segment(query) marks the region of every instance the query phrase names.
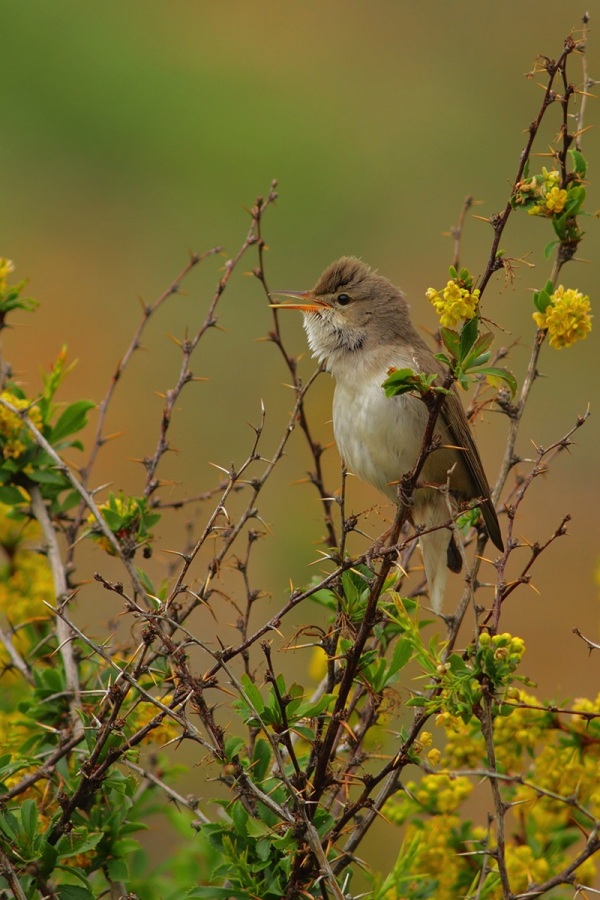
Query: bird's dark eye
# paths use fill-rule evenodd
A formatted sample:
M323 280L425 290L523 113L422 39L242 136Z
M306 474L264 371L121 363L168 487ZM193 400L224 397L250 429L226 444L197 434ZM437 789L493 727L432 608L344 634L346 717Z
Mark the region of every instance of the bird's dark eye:
M342 293L337 296L337 301L340 306L345 306L350 303L352 298L346 293Z

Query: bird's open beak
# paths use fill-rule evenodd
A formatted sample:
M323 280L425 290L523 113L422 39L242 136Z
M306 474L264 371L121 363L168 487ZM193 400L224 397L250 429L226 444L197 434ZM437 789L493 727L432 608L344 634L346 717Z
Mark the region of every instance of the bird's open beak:
M280 309L291 309L300 310L304 312L319 312L327 305L316 298L310 290L305 292L293 291L277 291L271 292L270 296L277 296L290 297L302 302L290 303L286 302L273 304L270 304L271 308Z

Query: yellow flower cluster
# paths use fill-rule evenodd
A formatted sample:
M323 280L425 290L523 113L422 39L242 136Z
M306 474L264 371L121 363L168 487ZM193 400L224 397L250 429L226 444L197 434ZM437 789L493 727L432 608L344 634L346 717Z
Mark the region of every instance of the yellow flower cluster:
M473 788L471 781L465 776L454 777L442 772L424 775L419 784L412 782L407 783L407 788L421 807L431 814L448 813L454 813L464 801L471 795Z
M529 845L516 845L508 843L506 847L506 866L512 893L518 893L525 892L530 882L542 882L548 877L550 870L547 860L543 858L536 858L532 849ZM501 897L503 893L499 892L496 896Z
M551 296L551 302L543 312L533 312L533 318L539 328L547 330L549 343L553 348L558 349L571 346L575 341L586 338L592 327L591 320L591 307L589 297L574 289L565 289L563 285L559 285Z
M153 704L145 701L137 704L127 716L127 733L130 735L149 724L155 718L161 714L161 709ZM177 738L181 733L181 728L176 721L166 714L161 723L148 734L146 740L161 745ZM160 698L164 705L169 706L173 698L171 694Z
M22 624L33 618L48 618L49 612L43 601L51 602L54 595L53 583L50 568L45 557L26 549L20 549L14 556L9 567L4 571L0 571L0 611L5 613L13 624Z
M28 547L29 541L38 537L39 528L35 522L24 524L7 517L9 507L0 504L0 546L9 560L4 566L0 566L0 613L4 613L13 625L21 625L33 618L46 618L49 614L44 602L51 602L55 596L51 570L46 557Z
M0 710L0 744L3 754L9 755L12 760L19 761L23 760L23 746L32 736L32 732L37 725L26 719L24 715L14 709L8 711ZM44 779L34 783L18 796L21 803L26 799L35 799L40 810L44 789ZM10 789L38 767L34 765L27 765L23 763L14 773L7 776L3 779L3 784Z
M4 458L19 458L31 442L31 438L28 430L20 417L2 405L0 405L0 440L1 452ZM28 399L18 397L10 391L5 390L0 393L0 397L17 409L22 410L31 406ZM39 428L41 424L41 417L39 411L36 407L32 407L27 414L35 426Z
M418 815L426 813L435 817L441 814L445 815L455 812L464 800L472 793L473 786L467 777L454 777L443 772L437 773L425 774L419 783L412 781L406 782L406 793L400 793L391 798L385 805L384 813L394 824L401 825Z
M571 705L571 709L578 711L582 715L576 715L571 718L570 726L572 731L589 738L590 734L590 730L599 725L597 718L592 720L584 713L598 714L600 711L600 693L594 701L587 698L577 698ZM600 737L596 730L596 738Z
M418 831L422 838L415 860L415 871L425 873L437 882L435 897L439 900L456 900L456 885L465 866L464 859L459 856L453 846L455 839L454 835L460 828L461 822L458 815L448 815L429 818ZM410 825L407 831L407 840L411 839L417 830L414 825Z
M23 658L27 658L34 646L39 643L40 635L38 626L48 621L50 613L45 604L54 600L54 590L51 572L46 558L26 548L20 548L11 556L11 562L0 573L0 611L10 622L13 627L12 634L12 642L16 650ZM3 686L14 680L15 670L10 668L10 661L8 651L2 646L0 650L0 672L3 676Z
M516 187L515 199L518 204L526 204L535 199L536 203L527 209L529 215L547 216L558 215L563 211L568 198L568 191L559 187L560 173L556 170L548 170L543 166L542 174L520 182Z
M516 789L514 801L522 806L519 817L525 809L528 821L533 826L532 833L537 841L547 840L548 835L560 831L572 821L572 807L561 798L576 797L579 802L586 806L596 815L600 809L600 787L599 783L600 763L597 754L587 752L583 757L578 748L551 744L542 748L536 759L534 781L537 786L561 796L557 798L541 795L531 787L522 784Z
M562 851L553 847L557 834L575 832L574 821L577 815L569 798L574 798L596 818L600 817L600 720L588 717L600 712L600 694L594 700L578 699L570 705L577 714L559 722L556 713L549 710L517 707L507 715L496 716L494 723L494 743L499 771L516 775L515 782L501 786L517 822L516 835L507 830L506 861L511 891L520 895L533 882L543 882L569 863L575 851L567 841ZM451 900L464 895L474 876L472 853L493 848L494 833L488 834L482 828L468 827L459 809L474 787L465 776L453 776L443 771L438 774L426 774L419 783L407 783L407 794L398 795L386 804L385 813L394 823L407 825L406 842L419 841L411 870L425 873L434 881L436 900ZM487 768L487 755L479 723L474 719L466 725L459 717L444 712L437 715L436 724L446 731L447 741L442 763L453 770ZM480 635L480 643L494 647L494 655L505 652L519 656L524 652L524 641L507 633L493 637ZM489 874L485 881L485 896L493 900L502 900L496 865L490 856L488 860ZM577 880L585 884L593 883L596 876L596 864L591 857L576 870ZM536 697L519 690L518 700L533 707L542 705ZM385 900L401 900L413 894L398 886ZM431 740L428 733L422 743L426 747ZM527 842L522 841L526 828Z
M446 744L444 754L444 765L451 769L468 768L476 768L480 766L485 758L485 744L478 722L474 719L466 725L458 716L453 716L448 713L440 713L436 719L436 724L446 730Z
M522 638L518 637L514 637L508 632L492 635L484 631L479 637L479 643L481 647L492 647L494 650L494 657L496 660L507 659L513 662L519 662L525 651L525 644Z
M12 261L6 258L2 257L0 259L0 291L6 290L7 285L8 277L14 270L14 265Z
M545 207L553 214L558 214L563 210L567 199L567 191L553 186L546 194L545 201Z
M476 314L479 302L480 293L478 289L471 292L466 288L459 285L456 280L452 279L447 282L447 286L440 291L430 287L426 292L426 297L433 306L440 317L440 322L443 327L453 328L461 321L471 320Z
M494 722L494 742L496 749L496 758L499 765L506 771L518 771L522 767L523 757L531 755L547 730L549 721L549 715L545 710L524 708L514 708L509 716L497 717ZM536 697L520 690L519 700L522 704L541 705Z

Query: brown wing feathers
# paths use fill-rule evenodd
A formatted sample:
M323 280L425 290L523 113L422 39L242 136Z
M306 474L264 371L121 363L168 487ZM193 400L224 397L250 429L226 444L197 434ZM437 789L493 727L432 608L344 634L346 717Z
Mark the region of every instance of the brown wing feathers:
M458 397L451 392L445 399L444 405L453 405L452 425L448 425L448 417L442 414L453 443L457 446L465 449L463 460L473 482L473 497L481 497L481 510L489 536L498 549L503 550L503 541L497 516L491 499L489 486L465 413Z

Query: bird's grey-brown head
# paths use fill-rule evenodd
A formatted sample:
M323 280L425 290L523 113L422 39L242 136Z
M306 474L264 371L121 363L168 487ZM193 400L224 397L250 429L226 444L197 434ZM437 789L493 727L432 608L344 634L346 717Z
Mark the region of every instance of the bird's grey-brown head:
M319 361L325 361L330 370L341 355L353 354L385 342L403 342L414 332L408 315L408 305L400 290L356 257L345 256L330 264L321 275L312 289L304 292L284 292L301 302L283 304L281 308L301 309L304 313L304 323L310 348Z

